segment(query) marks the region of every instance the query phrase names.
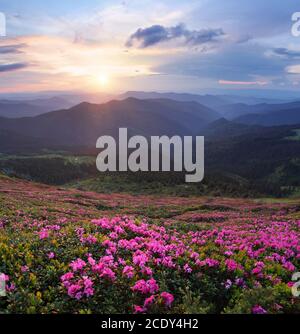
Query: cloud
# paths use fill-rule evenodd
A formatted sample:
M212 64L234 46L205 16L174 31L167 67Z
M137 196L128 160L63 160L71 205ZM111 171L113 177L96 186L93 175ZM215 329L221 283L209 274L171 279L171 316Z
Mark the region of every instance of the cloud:
M133 47L137 43L139 48L145 48L164 42L172 40L181 38L184 44L193 46L215 41L220 37L226 35L222 29L209 29L193 30L189 30L182 24L178 25L173 27L165 27L161 25L153 25L147 28L140 28L134 33L130 36L126 43L126 47Z
M191 19L194 24L201 21L202 25L207 25L213 22L221 22L222 26L226 33L237 38L240 34L245 35L250 34L254 39L263 38L269 39L269 37L281 36L285 33L287 37L292 35L290 34L291 26L291 19L292 13L299 11L299 2L292 0L276 0L268 1L256 0L246 1L228 0L224 1L216 0L198 1L199 6L192 11L191 15Z
M23 17L11 17L15 13L2 8L10 17L10 39L0 40L0 67L1 89L28 89L45 90L73 88L99 91L99 83L97 79L103 73L111 78L109 90L118 91L131 84L130 89L150 89L150 80L152 89L198 91L199 87L226 88L241 88L251 82L253 88L262 88L267 86L253 86L259 82L268 81L268 86L278 86L283 81L299 81L299 77L291 74L300 74L300 49L296 45L295 39L291 34L291 13L300 9L295 0L272 0L272 6L266 1L254 0L240 4L235 0L188 1L126 1L126 7L117 0L89 6L75 6L71 11L52 6L50 13L44 4L38 7L24 4L18 11ZM30 64L25 70L15 70L14 64L22 63L21 67ZM219 79L227 83L220 86ZM128 48L123 48L126 41Z
M265 81L277 77L283 77L285 74L285 67L289 65L289 62L281 57L274 57L270 62L270 58L266 56L266 52L270 48L256 43L247 43L237 44L222 45L222 48L210 53L202 53L200 57L198 52L188 52L183 56L174 54L159 65L153 67L153 71L170 75L178 75L195 76L207 81L207 78L211 79L216 84L221 79L228 81L244 82Z
M11 64L0 64L0 73L4 72L8 72L17 70L25 68L29 65L25 63L13 63Z
M263 86L268 84L268 82L266 81L233 81L223 80L219 80L219 84L224 85L242 85L240 86L247 85L256 85Z
M274 50L273 48L273 53L277 55L282 56L293 59L298 58L300 58L300 51L296 51L287 49L288 48L275 48Z
M236 43L239 44L247 43L248 42L252 40L253 38L254 37L248 34L246 35L239 36L236 40Z
M24 43L20 44L8 45L1 45L0 48L0 54L9 54L11 53L16 54L23 53L21 52L23 51L19 50L27 45Z
M290 65L292 66L287 66L286 68L286 72L289 74L300 74L300 65Z

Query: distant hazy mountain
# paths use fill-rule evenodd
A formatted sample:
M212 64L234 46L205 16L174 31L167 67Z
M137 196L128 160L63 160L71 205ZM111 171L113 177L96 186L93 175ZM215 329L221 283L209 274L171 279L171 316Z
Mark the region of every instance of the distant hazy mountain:
M265 129L264 127L255 125L250 125L242 124L227 120L225 118L221 118L209 124L206 128L202 130L200 134L205 136L208 140L212 139L215 140L217 139L232 138L249 134L256 134L260 135Z
M289 138L295 136L295 131L300 128L300 123L287 125L283 125L269 126L245 124L240 123L233 121L229 121L223 118L210 123L198 134L204 135L207 140L211 140L216 141L223 140L228 141L253 140L256 138L265 138L277 140L279 139L284 140Z
M164 99L150 100L141 100L133 98L129 98L122 101L115 100L101 105L86 103L82 103L69 109L56 111L30 118L31 117L15 119L0 118L0 129L12 131L21 135L39 138L47 138L51 141L54 140L62 145L82 145L94 147L98 137L102 135L112 135L116 136L120 127L128 127L130 134L155 135L175 135L194 134L211 122L219 118L219 114L214 111L195 102L181 102Z
M235 118L234 121L240 123L252 125L275 126L281 125L285 125L300 124L300 107L295 109L291 109L276 111L278 110L266 111L260 113L248 114Z
M149 92L135 91L130 91L123 94L118 97L122 99L132 97L140 99L168 99L185 102L189 101L193 101L201 104L211 108L215 108L217 106L226 104L231 102L232 100L221 97L210 95L200 95L184 93L171 93L173 92L167 93Z
M44 111L45 112L43 108L26 103L21 101L22 102L13 101L15 102L9 101L0 101L0 116L2 117L13 118L17 118L29 116L35 116L40 114Z
M47 111L51 111L64 108L68 108L72 106L74 104L67 99L62 97L51 97L49 98L41 98L27 101L27 103L28 103L35 106L40 107L47 109L50 109Z
M238 104L240 103L244 104L251 105L262 103L270 103L281 102L281 100L260 98L251 97L247 96L229 95L212 95L208 94L204 95L184 93L175 93L171 92L165 93L153 92L133 91L129 91L119 96L120 99L131 97L142 99L158 99L163 98L170 99L178 101L194 101L206 106L217 110L222 112L222 107L226 105Z
M121 100L131 97L139 99L169 99L184 102L196 102L219 112L226 118L231 119L247 113L252 113L249 106L261 104L262 108L267 103L280 103L281 100L261 98L256 98L247 96L231 95L214 95L208 94L204 95L184 93L164 93L154 92L130 91L121 95L103 94L105 93L94 94L88 94L80 93L76 94L68 93L57 95L41 95L41 97L36 97L32 94L27 96L23 95L9 96L5 99L3 94L0 94L0 117L16 118L37 116L50 111L69 108L85 101L91 103L100 104L108 102L114 99ZM239 111L245 109L245 111Z
M296 109L300 110L300 101L295 102L275 104L260 103L262 104L248 105L243 103L229 104L217 107L216 109L220 113L227 119L231 120L236 118L242 116L249 114L262 114L279 111L284 110L289 110Z
M64 108L68 108L72 106L72 103L62 98L58 97L54 97L50 98L31 100L0 100L0 117L15 118L27 117L31 117L35 116L51 111Z

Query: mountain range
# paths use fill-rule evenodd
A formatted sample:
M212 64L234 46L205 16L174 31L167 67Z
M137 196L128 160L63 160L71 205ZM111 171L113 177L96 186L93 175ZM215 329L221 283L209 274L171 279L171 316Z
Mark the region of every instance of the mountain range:
M98 137L102 135L111 135L116 136L120 127L127 127L130 134L141 134L146 136L157 135L179 135L196 134L202 128L221 117L217 112L195 102L182 102L165 99L141 100L133 98L128 98L121 101L115 100L100 105L84 102L69 109L60 110L33 117L27 117L15 119L4 118L0 118L0 129L23 136L35 138L38 140L47 138L49 142L63 145L76 146L89 146L94 147Z
M43 98L32 100L12 100L4 99L0 100L0 117L15 118L27 117L31 117L35 116L55 110L64 108L68 108L72 106L72 103L63 98L59 97L52 97L48 98L41 99Z
M127 127L130 135L140 134L145 136L158 135L205 135L208 139L231 138L250 134L260 136L265 132L271 132L267 127L292 125L291 129L297 129L300 122L300 102L278 103L260 103L251 105L243 103L232 103L232 98L222 96L164 93L128 92L123 96L105 103L99 104L84 102L69 108L71 102L58 98L29 100L25 102L2 100L0 104L1 111L1 103L11 108L17 114L16 108L27 107L21 110L28 117L0 117L0 130L1 148L12 147L12 143L33 147L71 147L95 147L95 142L100 135L108 135L117 136L119 127ZM44 110L54 108L55 111L39 113ZM66 105L66 107L55 110L60 105ZM137 95L140 97L125 97L128 95ZM214 108L208 106L214 104Z
M240 116L234 119L236 122L241 123L254 125L273 126L300 124L300 108L293 109L285 109L277 111L276 109L271 111L264 111L260 113L252 113Z
M233 119L242 115L267 111L289 109L294 109L299 106L299 102L294 102L294 99L287 100L235 95L219 95L205 94L205 95L185 93L177 93L169 92L165 93L136 91L129 91L121 95L103 94L65 94L49 97L31 98L24 98L24 96L20 96L16 99L7 98L5 99L0 99L0 117L16 118L25 117L31 117L55 110L69 108L85 101L96 104L102 104L114 100L123 100L131 97L142 100L156 99L169 99L182 102L196 102L214 110L220 113L228 119Z
M57 152L69 152L78 155L94 156L99 152L95 147L98 136L111 135L117 138L120 126L128 128L129 136L141 134L145 136L162 135L205 135L205 167L214 182L219 182L225 177L222 188L225 192L232 193L235 184L241 182L249 195L253 189L259 193L283 194L287 188L292 189L299 186L300 158L300 138L299 101L282 104L262 103L251 105L236 103L227 104L227 109L221 106L212 108L195 101L185 101L179 100L164 98L141 99L132 97L112 100L101 104L83 102L72 107L60 109L31 117L12 118L0 117L0 153L17 155L37 156L46 149ZM23 159L10 162L4 161L0 167L2 171L16 171L17 165L20 173L15 175L31 175L38 169L41 175L47 175L47 163L51 163L51 170L59 174L62 167L55 159L45 163L42 159L37 166L35 160L25 160L27 168L23 167ZM236 110L242 113L227 117L225 115ZM225 102L220 98L219 103Z

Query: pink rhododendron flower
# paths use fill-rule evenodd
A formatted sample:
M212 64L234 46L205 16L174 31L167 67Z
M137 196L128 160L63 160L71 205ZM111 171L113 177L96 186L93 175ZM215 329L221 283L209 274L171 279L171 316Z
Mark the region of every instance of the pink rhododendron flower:
M86 265L86 262L81 259L77 259L77 260L71 262L70 266L73 270L74 271L82 270Z
M11 283L6 285L6 291L9 292L13 292L16 288L15 284L11 282Z
M92 295L94 294L93 283L91 279L85 276L83 277L84 293L87 297L93 296Z
M228 270L230 271L234 271L241 268L241 267L237 262L232 259L226 259L225 262L225 264Z
M144 253L138 250L133 256L133 262L134 264L139 266L141 267L145 266L145 265L148 261L148 256Z
M55 253L53 252L49 252L47 255L49 259L54 259L55 257Z
M141 271L144 275L151 276L152 276L153 272L151 268L149 267L145 267L141 269Z
M156 282L152 277L150 280L146 281L142 279L142 280L137 281L133 287L131 289L136 292L139 292L143 294L149 294L149 293L153 294L157 292L159 288Z
M172 304L174 300L174 296L171 294L167 292L162 292L160 295L164 302L167 307L171 307Z
M131 266L125 266L122 273L123 273L124 276L128 278L132 278L134 275L134 268Z
M255 314L267 314L267 312L263 307L259 305L255 305L252 309L252 313Z
M149 287L149 291L151 294L156 293L159 289L159 287L155 280L156 279L151 278L151 279L147 281L147 283Z
M44 229L38 233L39 235L39 239L41 240L45 239L49 237L49 234L48 230Z
M201 266L199 267L206 266L206 265L211 268L216 267L220 266L219 265L219 261L214 259L208 258L202 261L198 260L196 261L196 265Z
M186 273L191 273L192 272L192 268L187 264L185 264L183 268Z
M116 275L110 268L106 267L101 271L100 276L101 278L105 278L109 280L114 281L116 279Z
M232 284L232 281L229 279L228 278L224 284L226 290L227 288L227 290L231 288Z
M26 265L25 265L21 267L21 272L24 273L29 271L29 267Z
M73 284L69 286L68 290L68 294L69 296L74 298L79 299L81 298L82 294L77 293L81 290L81 286L78 284ZM77 297L81 296L80 297L80 298Z
M288 271L293 272L297 269L296 268L291 262L287 262L283 264L283 268L287 269Z
M67 281L71 280L74 276L75 275L71 272L69 272L61 276L61 281Z
M146 309L150 306L155 302L155 295L153 295L145 299L143 307L145 308L143 309Z
M140 313L145 313L146 311L147 310L142 307L137 305L134 305L134 313L137 313L135 314Z

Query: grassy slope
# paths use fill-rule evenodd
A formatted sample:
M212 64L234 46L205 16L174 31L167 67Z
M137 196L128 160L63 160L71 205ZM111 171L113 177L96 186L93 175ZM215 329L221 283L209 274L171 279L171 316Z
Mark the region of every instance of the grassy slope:
M75 312L88 313L92 312L123 313L132 312L132 303L136 303L129 288L133 283L120 277L116 284L106 283L95 284L96 292L95 296L84 302L79 302L69 298L60 283L60 276L71 269L68 263L91 252L96 259L104 255L103 240L108 237L101 233L95 245L80 244L75 232L79 228L84 228L87 233L95 233L91 220L105 216L126 215L147 219L152 229L163 227L170 233L180 233L183 239L192 231L205 231L216 227L229 226L238 228L250 222L250 227L258 228L257 221L262 221L266 224L273 222L295 221L300 219L300 200L288 200L280 201L237 199L205 197L182 197L117 194L104 194L61 188L0 176L0 222L4 228L0 228L0 272L6 272L16 284L18 289L6 299L0 299L0 313L46 313ZM285 303L287 313L292 305L290 290L283 284L278 287L253 290L240 294L241 301L235 301L233 291L230 295L233 305L228 302L228 293L220 282L224 282L230 273L225 274L218 269L214 271L206 270L200 285L197 272L190 278L172 269L168 271L158 266L155 270L155 276L163 290L168 285L176 295L177 308L173 309L175 313L231 312L230 306L237 312L251 312L251 307L264 299L265 304L271 298L270 303ZM40 240L37 233L44 226L60 224L61 230L52 234L44 240ZM211 251L219 252L214 242L210 247L199 248L208 257ZM47 257L50 251L54 251L56 258L50 261ZM22 272L22 267L25 263L31 270L26 273ZM199 300L199 291L203 292L203 299ZM128 253L128 261L132 258L132 254ZM280 297L277 293L284 293L284 297ZM279 270L276 266L270 270ZM220 252L217 257L223 257ZM126 237L131 238L132 233Z
M143 217L148 217L160 220L171 219L172 222L188 222L194 215L211 214L218 212L224 213L226 219L254 219L259 218L270 219L274 214L279 219L300 219L300 199L286 199L282 200L270 199L233 199L229 198L196 196L190 197L183 197L152 195L133 195L121 193L108 194L102 193L87 192L74 189L68 189L55 187L29 182L0 175L0 217L15 217L18 209L27 214L31 214L39 218L45 215L60 216L78 217L85 219L108 215L109 216L128 214Z

